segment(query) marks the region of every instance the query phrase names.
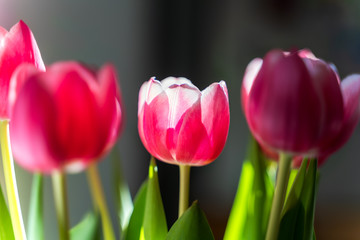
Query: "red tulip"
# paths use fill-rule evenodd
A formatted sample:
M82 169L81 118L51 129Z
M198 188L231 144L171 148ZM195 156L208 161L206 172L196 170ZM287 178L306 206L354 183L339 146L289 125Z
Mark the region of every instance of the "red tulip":
M20 66L14 74L15 81L23 87L14 88L16 99L13 105L10 127L11 141L14 155L17 162L25 168L32 171L49 172L72 165L84 167L93 161L98 159L108 151L114 144L118 136L122 115L121 102L114 68L110 65L103 66L99 71L95 72L76 62L60 62L49 66L46 72L37 71L25 64Z
M143 84L139 92L138 115L138 128L140 137L147 150L155 157L167 163L200 166L208 164L218 157L224 146L227 138L229 126L229 108L227 87L224 81L212 84L202 92L187 79L169 77L160 82L152 78Z
M255 59L248 65L244 77L242 89L242 104L251 132L262 146L277 152L281 151L296 156L303 156L324 158L338 149L347 141L354 129L359 119L360 75L353 75L340 82L339 77L333 67L322 60L316 58L308 49L290 53L274 50L268 53L263 60Z
M40 54L37 44L31 30L22 20L12 27L8 33L4 28L0 27L0 93L0 119L9 119L8 107L9 87L11 83L10 81L12 74L16 68L18 66L23 63L29 63L33 65L40 70L46 70Z

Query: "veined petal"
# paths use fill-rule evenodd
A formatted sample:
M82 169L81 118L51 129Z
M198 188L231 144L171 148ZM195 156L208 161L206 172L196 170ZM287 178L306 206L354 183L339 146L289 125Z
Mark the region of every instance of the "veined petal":
M181 85L185 84L197 89L198 88L194 85L192 83L189 79L181 77L177 78L173 77L168 77L164 79L161 82L163 89L166 89L173 85Z
M229 108L228 95L226 85L223 81L219 83L214 83L207 88L202 92L201 101L201 120L207 132L208 137L211 142L211 146L214 150L211 159L215 159L221 152L225 144L227 138L230 121L230 113Z
M177 127L178 136L177 140L176 149L176 156L175 158L178 164L196 165L199 166L207 164L213 160L213 154L214 150L212 147L211 141L208 135L205 127L202 122L201 117L201 100L199 99L193 107L189 109L184 115L182 120Z
M167 143L168 120L169 108L169 103L168 98L165 92L162 92L153 99L150 104L146 103L144 105L143 111L141 112L138 123L139 133L143 143L149 152L155 157L164 161L173 159L173 155L169 152L173 149L169 149Z
M166 88L165 93L167 94L169 101L169 112L168 119L169 123L168 128L172 128L174 129L177 125L179 120L182 116L201 96L201 92L196 88L194 88L186 84L180 85L172 85L168 88Z

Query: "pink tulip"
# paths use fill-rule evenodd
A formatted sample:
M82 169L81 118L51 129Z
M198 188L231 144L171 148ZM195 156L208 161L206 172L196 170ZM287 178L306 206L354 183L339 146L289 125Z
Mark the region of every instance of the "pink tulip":
M9 119L8 106L8 102L10 81L12 74L18 65L22 63L29 63L33 65L40 70L46 70L40 54L37 44L31 30L22 20L12 27L8 33L4 28L0 27L0 119Z
M178 164L196 166L200 166L208 164L218 157L224 146L227 138L229 126L229 108L227 87L224 81L212 84L204 90L202 92L187 79L169 77L160 82L152 78L143 84L139 92L138 115L138 128L140 137L145 147L152 155L158 159L171 164Z
M83 168L109 151L114 144L118 136L123 114L115 70L112 65L105 65L99 71L95 72L76 62L58 62L48 67L46 72L37 71L29 65L21 65L13 75L15 81L22 86L12 89L17 96L13 104L10 127L11 140L14 157L20 165L31 171L38 171L47 173L70 166L76 166Z
M260 144L268 151L283 152L296 156L318 157L322 161L330 154L339 149L349 138L358 122L360 114L359 104L360 90L360 75L349 76L340 83L339 77L333 67L322 60L317 58L308 50L302 50L295 52L283 52L279 50L272 50L263 59L254 59L248 66L245 73L242 88L242 105L251 131Z

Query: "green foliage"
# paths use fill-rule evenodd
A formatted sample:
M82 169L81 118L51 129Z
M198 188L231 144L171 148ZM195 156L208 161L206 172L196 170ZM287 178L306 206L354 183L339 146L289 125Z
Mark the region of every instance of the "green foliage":
M127 229L123 237L124 240L135 240L139 239L154 240L158 240L165 239L168 232L165 213L164 210L161 197L158 179L157 167L155 163L155 159L153 157L150 162L149 171L149 175L147 181L144 182L137 195L135 200L134 207Z
M96 214L92 212L89 212L75 227L70 230L70 234L71 240L96 240L101 239L101 223L99 214Z
M244 239L261 240L265 239L267 224L271 206L274 189L274 170L273 165L266 160L262 154L256 141L252 139L248 152L248 156L243 164L242 171L236 195L230 215L225 233L224 240Z
M317 167L317 160L312 160L304 160L295 179L283 209L278 239L310 240L315 239L313 228L314 220L315 202L318 178Z
M9 213L9 211L5 201L3 193L0 184L0 217L1 221L0 228L0 240L11 240L15 239L11 220Z
M213 240L214 238L210 227L208 223L205 215L198 205L195 201L190 208L186 210L182 216L176 221L170 230L165 240L180 240L184 239L189 240Z
M28 224L28 239L31 240L43 240L44 238L44 233L43 210L43 175L39 173L33 175L33 180L32 185L30 205L29 209Z

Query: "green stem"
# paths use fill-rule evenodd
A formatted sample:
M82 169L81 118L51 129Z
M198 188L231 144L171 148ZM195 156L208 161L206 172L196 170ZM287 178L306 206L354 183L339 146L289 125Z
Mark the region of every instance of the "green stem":
M189 192L190 172L190 166L188 165L179 165L180 173L180 183L179 202L179 208L178 217L180 218L182 215L187 209L189 205Z
M96 163L95 163L89 166L87 171L88 179L94 203L96 207L99 211L101 216L103 229L104 239L107 240L115 240L115 236L110 217L104 196L104 194Z
M283 153L280 153L280 157L276 184L274 196L268 225L266 236L266 240L276 240L278 236L279 226L280 226L281 214L283 207L286 195L287 186L288 184L289 176L291 169L291 157Z
M58 222L58 227L60 240L68 240L70 239L69 234L69 223L68 208L67 203L66 182L66 177L63 171L61 170L59 171L55 171L52 175L53 190L56 210Z
M42 240L44 239L44 235L43 212L43 175L40 173L35 173L33 176L32 188L31 193L30 207L28 217L28 229L27 227L28 235L28 239L31 240Z
M21 210L18 192L15 173L13 157L12 157L10 141L9 132L9 120L0 120L0 142L2 155L4 172L8 201L11 219L13 225L15 237L16 240L25 240L26 237Z

